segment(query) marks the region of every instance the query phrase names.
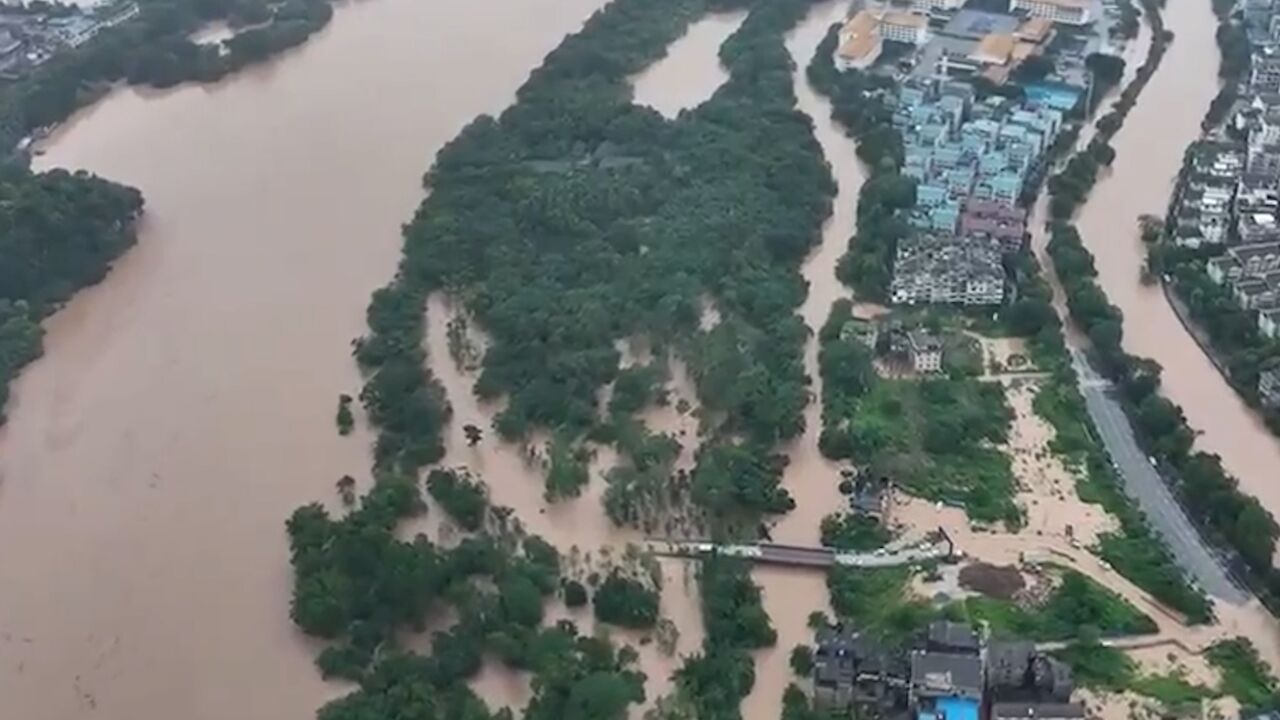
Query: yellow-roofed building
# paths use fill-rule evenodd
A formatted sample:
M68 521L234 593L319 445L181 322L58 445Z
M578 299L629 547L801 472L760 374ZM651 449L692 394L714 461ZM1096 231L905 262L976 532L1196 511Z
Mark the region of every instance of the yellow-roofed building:
M884 41L890 41L921 45L929 40L928 18L924 15L908 12L879 10L875 11L863 9L847 21L840 31L835 61L840 70L868 68L882 54Z

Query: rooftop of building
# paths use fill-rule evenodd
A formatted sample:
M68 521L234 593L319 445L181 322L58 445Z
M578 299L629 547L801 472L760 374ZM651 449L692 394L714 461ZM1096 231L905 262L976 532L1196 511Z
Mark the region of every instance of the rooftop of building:
M1088 9L1090 5L1090 0L1031 0L1035 2L1048 4L1067 9L1077 9L1079 10Z
M921 708L917 714L917 720L978 720L980 708L980 702L976 699L949 697L943 697L932 702L928 708Z
M1053 23L1049 18L1034 17L1027 20L1015 31L1015 35L1021 39L1026 39L1037 43L1045 41L1051 33L1053 28Z
M1272 285L1263 278L1256 276L1246 276L1234 282L1232 286L1236 293L1248 296L1265 294L1273 289Z
M1247 244L1234 247L1228 250L1228 255L1241 264L1247 264L1250 260L1259 259L1280 253L1280 242Z
M978 656L950 653L915 651L911 656L911 675L913 688L918 697L966 697L981 698L983 683L982 661Z
M962 9L954 15L939 33L953 37L976 40L991 34L1011 34L1021 26L1021 21L1015 16L1002 13L996 13L970 9Z
M968 214L995 217L1013 220L1021 220L1026 218L1026 210L1015 205L992 199L970 198L965 202L965 210Z
M978 45L970 55L972 59L982 62L1001 64L1008 62L1017 43L1012 34L1000 33L991 33L986 35L979 41Z
M882 41L877 32L873 31L863 34L856 34L852 36L841 45L838 51L840 57L850 60L861 60L881 45Z
M881 23L914 28L923 28L928 26L928 16L916 13L899 11L887 11L880 19Z
M907 332L910 348L915 352L921 352L940 351L943 347L943 343L940 337L921 329L914 329ZM947 632L955 632L957 638L962 638L962 632L966 630L973 643L973 648L977 648L977 637L965 626L956 626L964 630L953 630L949 628L938 630L939 641L935 643L935 625L945 625L950 626L956 624L950 623L936 623L930 626L928 633L928 641L932 644L940 644L955 647L940 640L947 638Z
M995 703L992 707L991 717L995 720L1023 719L1030 720L1041 718L1052 720L1067 718L1085 718L1085 712L1084 707L1077 703Z
M878 20L876 14L869 10L863 9L858 12L845 23L842 29L842 34L865 34L874 31L878 26Z

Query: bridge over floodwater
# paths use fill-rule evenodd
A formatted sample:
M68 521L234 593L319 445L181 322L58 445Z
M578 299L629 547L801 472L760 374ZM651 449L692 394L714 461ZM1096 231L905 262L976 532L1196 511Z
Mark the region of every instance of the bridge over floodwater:
M821 568L836 566L873 568L909 565L952 557L955 553L954 543L944 531L939 530L923 541L904 544L892 544L878 550L867 552L844 551L826 547L815 547L773 543L735 544L720 544L704 541L652 540L649 545L655 553L666 556L696 558L713 554L739 557L761 564Z

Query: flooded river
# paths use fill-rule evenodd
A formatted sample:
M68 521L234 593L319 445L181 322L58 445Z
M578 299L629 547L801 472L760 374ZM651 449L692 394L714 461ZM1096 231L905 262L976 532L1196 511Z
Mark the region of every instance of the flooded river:
M831 25L844 19L850 4L837 0L816 5L804 22L789 35L787 45L796 64L795 87L799 108L813 120L815 133L839 186L832 213L824 226L821 243L805 261L802 271L810 290L800 312L813 334L805 350L806 371L812 379L813 398L806 411L806 431L791 446L785 484L798 505L773 528L774 541L814 546L820 542L819 526L823 516L840 510L845 500L838 492L839 468L820 454L817 441L821 428L821 380L818 374L816 333L824 323L835 300L852 294L835 278L835 267L855 230L857 196L864 181L863 168L855 153L857 147L830 119L830 104L809 87L804 71ZM784 690L794 679L787 661L790 650L797 644L812 642L812 632L806 624L812 611L829 611L824 573L794 568L760 568L754 575L762 586L764 603L778 633L777 646L759 654L756 686L743 711L748 720L776 720Z
M103 284L83 293L48 323L47 355L22 374L0 442L0 695L7 715L30 720L185 718L193 720L305 718L343 687L323 683L311 663L315 648L293 630L287 616L289 576L283 520L298 503L333 497L333 483L345 473L367 481L369 435L338 438L333 419L338 394L360 388L347 343L364 330L363 313L370 292L393 275L400 228L422 196L419 180L435 151L477 113L500 111L537 61L606 0L537 0L502 4L502 26L493 25L494 4L374 0L342 5L332 26L295 53L218 85L158 93L117 92L53 136L42 165L87 168L142 188L149 202L140 241ZM1080 221L1110 295L1127 312L1130 349L1161 360L1169 391L1249 490L1280 510L1280 488L1264 488L1268 468L1280 467L1280 447L1256 425L1179 326L1157 291L1140 287L1136 214L1162 209L1177 163L1213 92L1213 23L1206 3L1178 0L1167 12L1178 39L1117 141L1117 171L1099 186ZM596 478L582 498L545 508L540 465L520 448L489 439L472 449L460 433L465 422L486 426L493 411L470 393L475 376L456 367L444 349L444 325L455 311L444 297L433 297L428 315L429 358L456 409L447 463L468 465L489 479L495 503L511 506L526 525L589 564L602 562L601 549L641 538L613 528L599 509L603 483ZM812 330L821 326L832 301L845 293L833 272L851 234L862 173L851 142L830 122L828 104L809 90L802 71L830 24L843 18L846 2L820 4L787 39L797 63L796 92L840 184L833 215L803 271L811 292L800 312ZM790 673L786 654L809 637L807 615L828 602L822 573L772 569L755 573L779 636L777 648L758 654L757 687L743 706L747 720L775 720ZM671 116L704 100L724 79L715 51L743 19L731 13L696 22L662 61L636 78L637 100ZM776 541L815 544L821 517L839 508L838 468L820 457L816 342L804 358L815 385L806 434L792 445L786 482L799 507L773 528ZM682 630L674 657L662 656L652 643L639 648L651 698L669 690L669 674L702 642L696 597L685 564L664 561L663 610ZM474 685L494 706L524 704L528 680L490 666ZM673 406L649 410L645 422L682 440L687 464L697 443L697 420L675 410ZM678 363L672 385L677 397L696 398ZM594 461L598 473L614 460L603 450Z
M378 0L341 6L332 26L298 51L220 84L162 93L119 91L76 118L49 140L40 165L85 168L142 188L149 203L139 242L102 285L84 292L48 323L47 354L16 383L9 424L0 435L0 684L6 716L45 720L182 717L194 720L304 718L344 687L322 683L311 662L316 648L294 631L287 617L289 576L283 520L299 503L332 497L335 479L347 473L367 482L369 436L361 426L350 438L338 438L333 419L338 394L360 388L347 343L362 332L367 296L395 272L401 225L421 198L420 178L435 151L477 113L501 111L532 67L605 0L542 0L504 5L504 32L493 25L491 4ZM612 528L599 510L599 481L579 500L544 509L540 470L516 448L489 441L473 449L451 434L449 463L466 464L494 480L494 501L512 506L532 530L599 563L601 549L639 538ZM840 291L833 269L850 233L860 176L851 145L830 125L827 108L798 77L797 90L841 181L841 196L820 248L805 266L812 293L803 315L815 329ZM715 52L743 17L722 14L695 25L664 62L638 77L638 98L669 114L702 101L724 80ZM822 575L758 574L780 634L779 649L762 655L757 691L744 708L752 719L776 718L791 645L808 639L807 612L826 606ZM813 405L809 433L793 448L788 484L801 507L778 528L778 539L814 542L818 520L837 504L834 469L816 454L817 404ZM675 658L641 647L651 697L667 690L669 673L702 641L696 599L685 565L666 563L663 607L682 629ZM453 366L443 348L447 300L431 299L431 361L456 407L458 423L486 420L494 408L478 406L469 390L474 378ZM790 39L801 67L843 5L835 2L819 8ZM527 692L521 679L490 668L475 685L494 705L520 705ZM645 418L655 429L674 432L696 448L695 418L661 407ZM675 391L693 400L687 379L677 371ZM814 351L806 359L816 377Z
M399 253L399 227L422 197L419 179L435 151L477 113L501 111L530 69L605 0L548 0L513 4L503 12L515 33L496 32L488 5L378 0L341 6L332 26L295 53L222 83L161 93L120 91L75 118L49 140L41 165L88 169L142 188L149 204L139 243L100 286L84 292L48 323L47 354L16 383L9 424L0 435L0 643L0 693L8 713L30 720L179 716L194 720L302 718L345 688L322 682L311 663L316 647L294 631L287 617L289 576L283 520L299 503L333 497L336 478L348 473L367 483L370 437L361 425L350 438L338 438L333 421L337 395L360 389L347 344L364 330L363 313L370 292L391 277ZM576 500L544 507L540 466L521 448L489 440L472 449L460 432L465 422L486 426L495 408L476 403L472 374L455 366L444 348L444 325L457 310L436 296L427 317L431 364L456 408L447 463L469 466L489 480L495 503L511 506L526 525L590 565L605 562L602 550L642 538L613 528L600 509L601 481ZM803 271L811 290L801 314L815 331L842 290L833 272L852 230L861 171L851 143L830 122L828 105L810 91L802 73L829 24L843 18L845 2L821 4L787 40L797 62L796 91L841 186L833 217ZM822 573L769 570L756 573L780 636L777 649L760 654L756 690L743 707L749 720L775 719L790 674L786 653L809 638L807 615L827 605ZM708 98L726 78L715 53L744 17L725 13L696 22L664 59L636 78L637 100L671 116ZM815 543L819 520L838 506L837 469L817 453L818 385L805 436L792 445L787 483L799 506L774 529L777 540ZM702 641L691 568L664 560L663 612L681 628L675 656L662 656L652 642L639 648L651 698L670 690L669 675ZM687 466L698 443L696 417L674 410L675 398L697 399L677 362L672 405L645 413L650 427L682 438ZM528 697L527 679L490 666L474 685L493 705L520 707ZM816 342L806 352L807 370L817 379ZM603 450L594 463L600 473L614 460ZM442 66L467 72L431 73Z
M1198 136L1200 119L1217 90L1218 53L1214 37L1216 25L1208 0L1178 0L1167 5L1163 15L1175 38L1161 65L1113 142L1117 155L1113 171L1096 186L1077 220L1085 242L1096 256L1100 282L1110 298L1124 313L1125 344L1127 351L1157 360L1164 368L1164 388L1168 396L1183 407L1191 426L1201 433L1197 448L1222 455L1226 468L1239 478L1242 490L1259 498L1273 513L1280 517L1280 443L1228 386L1177 319L1158 287L1141 285L1140 276L1146 254L1137 231L1137 216L1142 213L1164 214L1185 147Z
M195 720L306 718L340 687L323 684L311 661L315 650L294 632L287 616L289 575L283 520L300 503L333 496L334 481L346 472L364 478L370 464L367 435L338 438L333 420L338 394L360 389L347 343L364 330L363 313L371 291L392 277L398 256L399 229L421 198L420 178L436 150L477 113L501 111L534 65L605 0L537 0L503 3L495 26L495 3L372 0L341 5L329 29L279 61L213 86L158 93L118 92L77 118L53 138L40 164L87 168L142 188L149 206L139 242L103 284L83 293L48 323L47 354L21 375L0 446L0 716L25 720L184 718Z

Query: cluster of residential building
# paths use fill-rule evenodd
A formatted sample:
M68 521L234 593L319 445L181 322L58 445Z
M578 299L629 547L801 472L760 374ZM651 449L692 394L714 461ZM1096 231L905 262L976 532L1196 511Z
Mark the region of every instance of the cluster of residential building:
M1255 314L1258 329L1265 337L1280 338L1280 3L1275 0L1245 0L1240 13L1251 54L1250 74L1241 80L1231 122L1191 147L1171 211L1172 241L1191 248L1216 247L1223 253L1207 262L1208 277L1228 289L1239 308Z
M903 136L904 155L903 174L916 180L918 205L912 221L918 228L937 232L956 233L963 213L970 214L969 227L991 227L1005 240L1015 235L1014 249L1021 247L1021 232L1011 227L1024 224L1025 215L1018 207L1019 200L1041 168L1042 159L1063 126L1063 112L1028 100L1015 101L996 95L977 102L972 86L961 82L936 80L909 81L900 88L894 121Z
M1264 407L1275 409L1280 409L1280 365L1274 365L1261 371L1258 386L1259 396Z
M1207 273L1214 282L1228 288L1238 306L1247 311L1256 312L1259 331L1266 337L1280 338L1280 242L1237 245L1227 249L1225 253L1210 260L1207 265Z
M1077 107L1085 93L1085 59L1089 53L1110 50L1106 25L1111 21L1100 0L1011 0L1005 12L966 6L966 0L911 0L890 5L873 3L851 16L841 29L834 60L840 69L885 72L898 79L893 120L903 139L904 161L900 172L916 181L916 206L904 216L913 230L896 247L890 294L893 304L995 305L1003 302L1006 282L1004 256L1024 250L1027 216L1022 201L1044 176L1046 154L1062 131L1065 116ZM1023 79L1016 101L1001 93L979 100L976 85L998 86ZM1039 58L1039 71L1019 74L1019 67Z
M1280 11L1278 0L1244 0L1241 15L1251 57L1248 76L1240 81L1230 132L1218 132L1192 147L1172 213L1174 240L1183 246L1198 247L1205 245L1248 245L1280 241Z
M0 6L0 79L18 79L24 73L43 64L59 52L80 47L104 30L113 27L137 16L140 11L137 3L124 1L84 11L75 5L65 6L53 6L47 11L18 7Z
M1043 173L1044 157L1063 127L1064 112L1032 99L1012 100L997 95L978 101L972 85L956 80L933 78L906 80L899 89L894 122L902 134L904 147L903 174L916 181L916 205L907 218L916 233L898 243L890 298L897 304L937 304L990 305L1002 302L1005 286L1004 255L1021 251L1026 239L1026 213L1019 201Z
M1084 718L1084 707L1069 700L1074 686L1068 667L1035 649L1034 644L1020 640L987 640L963 624L938 621L906 648L886 646L854 629L838 627L818 631L813 678L816 702L835 711L852 711L855 717L908 718L951 720L1031 720L1076 720Z

